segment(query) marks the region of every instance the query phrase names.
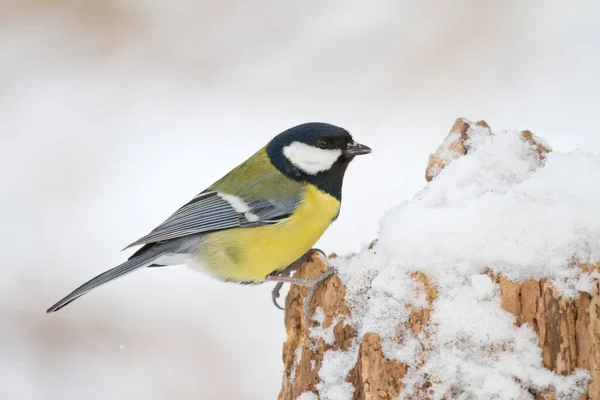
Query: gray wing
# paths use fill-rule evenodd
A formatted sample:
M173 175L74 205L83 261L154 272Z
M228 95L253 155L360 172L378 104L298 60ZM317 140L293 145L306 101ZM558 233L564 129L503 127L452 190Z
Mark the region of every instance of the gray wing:
M212 191L200 194L178 210L170 217L147 235L139 239L126 247L127 248L143 244L158 242L190 235L239 227L250 227L276 223L288 217L296 207L298 200L289 202L274 200L255 200L247 201L239 197Z

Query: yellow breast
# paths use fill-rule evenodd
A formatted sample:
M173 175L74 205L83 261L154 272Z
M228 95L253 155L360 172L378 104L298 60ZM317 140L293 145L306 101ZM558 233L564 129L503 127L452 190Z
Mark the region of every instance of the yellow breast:
M197 257L201 263L207 267L210 273L221 279L240 282L247 281L261 282L269 274L275 271L282 270L295 261L313 246L325 231L339 212L340 202L332 196L311 185L306 187L303 198L293 215L286 219L276 224L250 228L236 228L208 234L199 247Z

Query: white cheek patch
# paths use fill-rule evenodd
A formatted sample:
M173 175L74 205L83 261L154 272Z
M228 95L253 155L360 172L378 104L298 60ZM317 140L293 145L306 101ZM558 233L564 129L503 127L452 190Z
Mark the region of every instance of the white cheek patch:
M292 164L306 173L312 175L316 175L317 173L329 170L342 154L341 149L334 149L328 150L319 148L299 142L292 142L291 144L283 148L283 154Z
M237 196L228 194L221 193L217 193L219 197L226 201L233 207L235 211L239 213L243 213L245 217L248 221L254 222L259 220L258 216L250 212L250 208L243 199Z

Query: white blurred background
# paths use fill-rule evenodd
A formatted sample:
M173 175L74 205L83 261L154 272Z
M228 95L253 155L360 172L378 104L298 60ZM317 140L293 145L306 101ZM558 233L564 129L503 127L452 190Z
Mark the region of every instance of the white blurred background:
M284 314L270 304L270 285L252 287L221 283L179 267L141 271L91 293L58 313L46 316L46 308L89 278L123 261L129 255L118 250L155 226L177 208L284 129L305 121L325 121L344 126L375 152L354 162L348 173L341 216L317 245L329 252L345 253L359 250L377 236L378 221L386 209L408 198L423 186L427 155L436 149L457 116L486 120L495 129L509 128L530 129L561 151L580 147L600 153L600 137L596 125L600 107L600 7L597 2L511 1L339 1L267 2L218 1L0 0L0 145L2 201L0 296L0 399L275 399L280 388Z

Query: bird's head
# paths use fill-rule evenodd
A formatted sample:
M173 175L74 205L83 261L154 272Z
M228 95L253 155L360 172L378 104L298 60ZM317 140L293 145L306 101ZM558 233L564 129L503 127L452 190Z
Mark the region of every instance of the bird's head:
M267 146L267 153L274 166L291 179L308 182L313 184L336 197L341 198L341 187L344 174L349 163L355 156L371 153L371 148L355 142L349 132L340 127L324 123L306 123L289 129L276 136Z

